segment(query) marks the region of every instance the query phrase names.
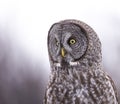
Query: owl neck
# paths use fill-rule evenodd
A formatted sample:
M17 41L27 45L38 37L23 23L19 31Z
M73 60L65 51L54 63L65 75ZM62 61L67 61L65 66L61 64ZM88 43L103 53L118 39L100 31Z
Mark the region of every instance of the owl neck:
M72 65L70 65L66 64L68 65L63 65L63 67L60 63L56 63L52 64L51 68L52 66L52 70L51 70L53 73L56 72L68 73L70 69L71 70L74 70L84 72L86 72L90 70L95 71L99 69L101 70L102 67L101 60L97 60L96 62L96 60L88 59L84 59L81 61L82 60L78 61L69 63Z
M56 67L58 66L53 67L52 70L51 82L53 82L53 84L59 83L62 84L60 83L67 85L65 84L69 82L69 84L71 83L75 83L76 79L77 80L79 81L78 86L89 84L88 83L84 81L89 80L89 76L94 77L100 77L105 75L101 74L104 72L101 70L101 66L100 64L98 65L99 64L94 64L94 65L90 67L86 67L86 65L76 66L60 67ZM69 86L68 87L69 89Z

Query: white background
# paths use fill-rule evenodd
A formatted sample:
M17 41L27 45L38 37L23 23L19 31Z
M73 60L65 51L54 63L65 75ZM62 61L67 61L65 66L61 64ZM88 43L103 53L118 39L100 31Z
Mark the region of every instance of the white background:
M34 72L33 76L37 76L39 80L39 75L43 75L43 80L47 78L48 78L49 72L50 72L48 56L47 49L47 34L50 27L54 22L57 22L61 20L68 19L77 19L83 21L92 27L96 32L100 38L101 42L102 42L103 60L103 65L105 69L112 77L115 81L116 84L119 89L120 85L120 80L119 82L120 76L120 22L120 5L119 0L58 0L5 0L1 0L0 3L0 37L5 45L6 44L7 48L9 44L11 44L12 50L12 53L10 49L7 50L8 55L10 51L11 52L10 57L9 56L8 60L13 60L13 65L20 65L19 62L21 59L21 57L27 57L27 60L31 60L31 64L33 64L33 66L37 64L40 68L36 69L36 68L29 69L27 68L23 69L27 71L24 72ZM8 68L10 72L16 79L20 78L19 70L23 70L18 68L14 68L14 70ZM9 63L11 68L12 67L10 62L12 61L8 61L8 65ZM2 46L1 51L5 48L3 47ZM1 54L0 56L1 58L3 54ZM8 76L11 76L11 74L8 74ZM20 54L24 54L23 56ZM22 64L24 63L23 61Z

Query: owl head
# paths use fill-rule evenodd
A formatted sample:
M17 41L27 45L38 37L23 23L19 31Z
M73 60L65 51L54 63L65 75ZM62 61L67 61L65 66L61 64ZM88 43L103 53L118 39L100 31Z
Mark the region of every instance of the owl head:
M48 50L50 58L51 63L55 65L61 66L66 65L76 65L73 63L79 63L85 61L83 60L87 60L89 64L91 63L92 65L92 61L100 61L101 57L101 45L99 39L96 34L93 30L92 28L91 28L86 24L80 21L76 20L63 20L65 21L61 21L52 25L48 33Z

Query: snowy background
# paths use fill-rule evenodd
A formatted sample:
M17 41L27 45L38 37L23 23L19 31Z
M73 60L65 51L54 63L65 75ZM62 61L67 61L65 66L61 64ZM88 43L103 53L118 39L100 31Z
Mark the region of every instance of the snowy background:
M112 77L118 89L120 96L120 36L120 11L119 0L58 0L17 0L0 0L0 104L42 104L43 97L50 70L47 49L47 34L50 27L53 23L61 20L68 19L76 19L81 20L90 25L96 32L99 36L101 40L102 44L103 58L103 64L104 68Z

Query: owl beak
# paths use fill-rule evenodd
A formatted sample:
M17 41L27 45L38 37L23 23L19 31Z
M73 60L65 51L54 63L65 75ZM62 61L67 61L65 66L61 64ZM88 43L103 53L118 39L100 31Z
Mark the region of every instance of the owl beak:
M65 57L65 53L66 53L64 48L61 48L61 56L64 57Z

